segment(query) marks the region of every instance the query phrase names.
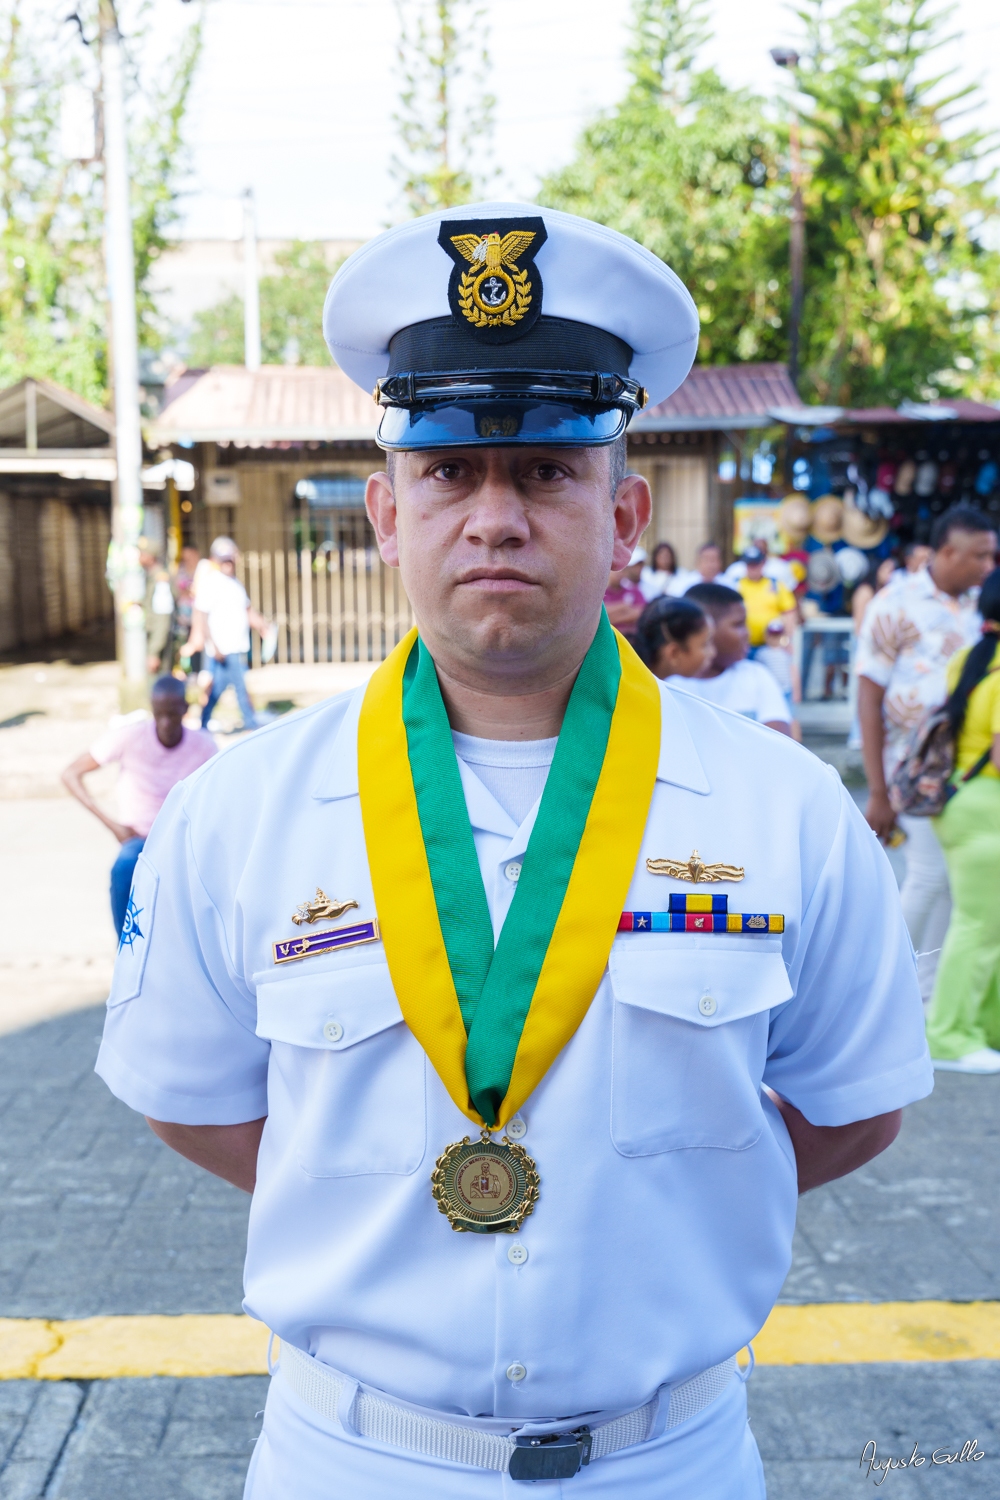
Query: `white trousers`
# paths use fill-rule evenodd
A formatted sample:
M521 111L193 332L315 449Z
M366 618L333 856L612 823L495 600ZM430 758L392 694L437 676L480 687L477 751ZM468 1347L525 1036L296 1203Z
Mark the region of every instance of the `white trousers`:
M765 1487L760 1457L748 1425L745 1384L737 1375L719 1398L694 1417L653 1440L609 1455L580 1470L573 1479L527 1483L511 1480L506 1474L469 1467L390 1447L348 1433L307 1406L277 1374L270 1386L263 1423L247 1476L244 1500L564 1500L728 1500L765 1500Z
M951 902L948 872L942 849L929 818L903 815L897 819L907 837L905 848L906 872L900 895L903 914L915 951L932 955L918 965L922 998L928 1000L933 990L939 955L951 918Z

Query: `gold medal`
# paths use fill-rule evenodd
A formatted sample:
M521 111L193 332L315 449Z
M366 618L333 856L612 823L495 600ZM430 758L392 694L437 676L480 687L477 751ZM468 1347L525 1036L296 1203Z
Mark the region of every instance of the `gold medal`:
M437 1160L431 1179L433 1197L455 1231L480 1233L518 1232L525 1218L532 1212L538 1197L539 1179L534 1161L521 1146L510 1143L505 1135L499 1143L491 1140L488 1131L484 1130L480 1141L472 1142L468 1136L448 1147Z

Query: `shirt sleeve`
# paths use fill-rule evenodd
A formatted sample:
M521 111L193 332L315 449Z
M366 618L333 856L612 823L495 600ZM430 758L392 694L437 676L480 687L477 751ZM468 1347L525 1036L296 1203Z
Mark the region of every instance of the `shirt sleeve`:
M758 722L763 723L778 721L786 723L790 722L790 715L786 699L773 675L765 667L758 663L750 663L756 668L754 687L756 717Z
M779 583L777 589L777 601L779 609L782 614L788 613L795 609L796 603L794 596L783 583Z
M883 599L877 593L867 606L858 639L855 656L855 671L884 688L888 686L902 643L902 632L898 627L904 615L900 607L894 609L890 599Z
M139 710L107 730L93 742L89 749L91 756L101 765L120 760L131 733L136 729L137 725L149 720L149 713Z
M235 945L225 919L208 892L198 868L185 806L185 785L170 792L136 867L129 909L114 974L103 1038L96 1069L113 1093L132 1108L155 1119L191 1125L240 1123L266 1116L269 1043L256 1036L256 999L234 960Z
M933 1087L933 1073L927 1050L913 950L904 924L896 883L886 855L847 792L842 789L840 815L830 850L813 889L809 892L788 974L795 998L772 1015L764 1082L818 1126L842 1125L893 1111L928 1095Z

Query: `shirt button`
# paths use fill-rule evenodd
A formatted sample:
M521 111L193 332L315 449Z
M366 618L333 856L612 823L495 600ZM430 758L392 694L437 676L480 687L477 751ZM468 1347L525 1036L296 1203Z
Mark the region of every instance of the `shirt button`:
M510 1262L515 1265L522 1265L528 1260L528 1250L523 1244L516 1242L508 1248L507 1257ZM516 1377L511 1376L512 1379Z
M526 1123L520 1115L516 1115L506 1124L505 1131L509 1139L516 1141L520 1140L526 1135L527 1129Z
M505 877L511 882L515 884L518 880L521 872L522 866L521 862L515 860L509 862L504 869Z
M323 1028L323 1034L326 1039L331 1042L337 1042L342 1039L344 1032L343 1026L335 1020L331 1020L326 1022Z
M717 1009L717 1002L711 995L703 995L699 1002L699 1010L701 1014L707 1017L715 1014Z
M527 1371L523 1364L517 1361L508 1366L506 1373L508 1379L512 1382L517 1383L523 1381L526 1377Z

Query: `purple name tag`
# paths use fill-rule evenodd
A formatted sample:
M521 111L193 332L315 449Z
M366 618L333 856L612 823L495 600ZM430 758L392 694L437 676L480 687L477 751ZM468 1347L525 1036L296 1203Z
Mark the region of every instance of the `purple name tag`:
M279 964L298 960L303 958L380 940L377 918L366 922L311 934L305 934L273 943L274 964Z

